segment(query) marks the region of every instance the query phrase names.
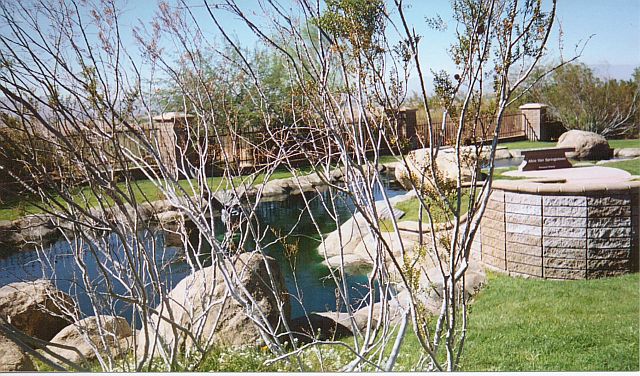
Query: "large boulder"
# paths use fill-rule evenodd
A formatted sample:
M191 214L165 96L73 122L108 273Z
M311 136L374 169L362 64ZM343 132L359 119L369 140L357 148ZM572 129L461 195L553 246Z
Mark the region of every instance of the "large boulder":
M444 278L439 268L435 267L427 268L426 273L421 273L418 284L418 292L416 296L423 304L427 310L434 314L438 314L441 309L445 285ZM486 281L486 275L477 263L471 263L465 275L464 294L466 298L475 294ZM459 294L460 283L458 283L455 290L456 294Z
M0 316L9 322L18 329L33 337L45 340L49 340L71 322L60 307L72 307L72 301L70 297L54 287L50 281L42 280L31 282L18 282L9 284L0 288Z
M17 345L12 341L0 333L0 372L25 371L35 371L35 368L29 356Z
M569 158L592 160L609 159L613 156L613 151L610 147L605 137L592 132L577 130L571 130L564 133L558 138L557 147L571 147L575 148L575 152L566 153Z
M640 148L622 148L618 149L614 149L614 156L621 158L635 158L640 157Z
M225 261L225 268L232 275L229 281L236 289L231 295L218 265L204 268L181 280L156 309L161 315L152 315L151 326L148 330L140 330L137 335L139 357L143 355L158 356L157 347L163 345L163 349L192 349L194 338L202 343L211 338L211 343L224 346L239 346L258 343L262 338L259 330L249 314L256 318L264 317L271 327L278 331L284 331L281 311L285 320L289 320L290 306L283 276L276 260L270 257L263 257L259 254L245 253L234 258L233 262ZM269 274L273 277L275 284L276 298ZM184 328L191 333L187 334L172 323ZM234 294L246 302L246 304L239 303ZM157 352L152 352L150 348L155 348Z
M50 345L48 349L58 355L74 363L80 363L84 360L91 361L97 359L97 353L114 358L127 354L133 344L132 329L124 318L105 315L98 317L94 316L86 318L64 328L50 341L53 344L59 344L75 348L77 351L72 350ZM52 361L59 363L63 363L54 357L48 356Z
M427 187L431 185L430 181L434 181L431 172L431 160L429 148L424 148L411 151L406 157L407 165L400 163L396 167L394 173L397 181L406 189L412 189L411 178L419 189L421 185ZM454 148L444 148L439 151L435 161L435 168L438 180L442 182L457 180L458 172L458 167L456 153ZM477 163L475 149L471 147L465 147L460 149L460 174L462 182L470 182L475 170L481 168L481 163Z
M309 343L312 339L323 340L332 340L352 335L351 326L348 321L348 314L339 312L323 312L319 313L311 313L306 316L302 316L294 319L288 324L294 337L302 343Z
M319 250L321 255L329 257L353 253L354 248L358 246L365 235L369 233L369 228L368 223L364 216L360 213L356 213L342 224L339 228L328 234ZM377 218L383 220L390 220L393 216L397 219L401 218L405 213L395 208L390 209L386 202L377 200L376 204ZM394 198L390 199L391 207L404 199L408 199L414 196L411 194L405 194L406 198L402 197Z
M34 215L28 215L13 221L0 221L0 249L5 248L4 252L0 251L0 254L8 255L13 252L23 249L29 249L36 245L46 245L51 243L57 239L61 234L57 227L53 224L52 216L44 214L38 214Z

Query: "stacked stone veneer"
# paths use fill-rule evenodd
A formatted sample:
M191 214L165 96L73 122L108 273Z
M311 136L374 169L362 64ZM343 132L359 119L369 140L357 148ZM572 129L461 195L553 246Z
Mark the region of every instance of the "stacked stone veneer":
M518 275L557 279L574 279L595 278L638 271L639 195L640 184L632 182L612 190L601 186L591 187L564 187L560 184L522 183L506 182L496 182L481 223L480 233L473 248L474 256L488 266Z

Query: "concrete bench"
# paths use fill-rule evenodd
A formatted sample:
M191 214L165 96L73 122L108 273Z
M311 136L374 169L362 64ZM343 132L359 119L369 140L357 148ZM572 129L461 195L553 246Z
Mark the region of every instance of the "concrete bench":
M575 151L575 149L570 147L568 148L557 148L539 149L524 151L520 152L524 158L518 169L520 171L527 171L553 169L568 168L572 167L571 163L567 160L566 153Z

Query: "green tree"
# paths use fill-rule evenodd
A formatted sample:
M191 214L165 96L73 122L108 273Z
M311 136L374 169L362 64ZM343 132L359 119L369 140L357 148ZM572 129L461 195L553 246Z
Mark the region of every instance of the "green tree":
M177 111L210 113L214 123L226 127L229 120L237 130L257 129L265 121L263 113L254 109L265 106L270 119L283 126L292 123L292 107L297 103L294 97L294 85L290 78L284 61L277 55L258 49L241 53L250 60L253 71L248 71L238 60L241 56L230 46L226 46L219 54L203 52L179 61L174 75L169 79L161 93L161 105L163 111ZM205 100L200 96L189 96L184 93L207 93ZM259 82L259 86L254 85Z
M576 63L563 66L541 79L527 95L523 96L524 101L544 103L550 106L551 114L563 123L566 128L584 130L598 133L608 137L637 135L639 122L638 106L639 102L639 88L640 68L636 68L632 79L628 80L604 79L597 77L589 67L582 63ZM534 81L547 69L543 67L538 70L538 75L534 76Z

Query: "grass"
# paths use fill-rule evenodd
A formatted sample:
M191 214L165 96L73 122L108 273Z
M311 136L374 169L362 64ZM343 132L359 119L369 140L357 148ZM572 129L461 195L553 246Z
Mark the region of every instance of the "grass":
M64 204L65 200L54 193L50 201L54 204L43 204L38 196L24 197L4 201L0 203L0 220L14 220L26 215L45 212L39 206L43 206L49 210L55 208L56 203ZM131 182L132 192L136 202L144 202L164 199L163 191L157 188L152 180L142 179ZM113 200L108 198L102 198L100 202L95 192L90 187L81 187L72 191L72 198L75 203L88 207L96 207L101 203L108 206L113 204ZM262 173L255 175L246 175L235 177L233 180L237 187L243 183L255 186L264 182L266 175ZM230 188L227 180L221 177L209 177L206 184L214 191ZM278 169L270 176L269 180L288 178L294 176L288 169ZM178 180L179 185L190 195L195 195L200 189L191 189L189 179ZM396 162L401 157L391 156L381 156L379 160L381 164ZM296 169L299 175L306 175L313 172L313 168L308 166ZM117 183L118 188L126 192L126 183ZM197 186L196 180L191 180L192 185ZM255 181L251 181L255 176Z
M608 167L617 168L626 171L633 175L640 175L640 161L636 159L628 159L604 164L600 165L604 167ZM526 179L526 177L516 177L512 176L504 175L504 173L510 171L517 170L518 166L514 166L506 168L496 168L494 171L494 180L502 179L505 180L513 180ZM583 167L594 166L596 161L580 161L582 164L582 166L574 166L577 168ZM635 140L619 140L622 141L637 141ZM577 161L571 161L575 165Z
M639 355L640 275L638 273L619 277L594 280L568 281L535 280L491 275L487 287L479 293L471 307L469 318L469 334L462 360L462 370L469 371L581 371L591 370L614 371L630 371L639 369Z
M379 163L384 164L388 163L392 163L397 162L401 160L401 157L399 156L395 156L390 155L386 156L380 156L379 159Z
M39 206L43 206L48 209L56 209L55 203L65 204L65 200L61 196L54 194L51 199L52 204L42 204L37 197L25 197L4 202L0 206L0 220L13 220L29 214L36 214L44 212ZM131 182L132 193L138 203L142 202L159 200L164 198L162 191L150 180L139 180ZM101 203L108 206L113 204L113 200L109 198L103 198L99 200L94 190L88 187L82 187L72 191L72 198L74 202L85 207L96 207ZM267 175L263 173L255 175L255 180L251 181L254 176L250 175L239 176L233 179L235 186L241 185L242 183L256 185L263 183ZM221 177L209 177L206 184L213 191L230 188L227 180ZM200 191L195 180L184 179L177 182L189 195L193 195ZM291 177L292 172L284 170L276 170L268 179L273 180ZM310 167L298 169L298 174L305 175L312 172ZM118 188L126 192L126 183L117 183ZM194 187L190 187L190 182Z
M624 148L640 148L640 139L629 139L625 140L608 140L608 142L611 148L615 149Z
M419 221L419 213L420 203L417 197L412 199L398 203L395 207L400 210L406 213L401 219L403 221ZM432 216L436 223L447 221L447 214L450 218L451 214L438 205L434 205L432 204L430 208ZM463 194L461 202L461 214L466 213L469 200L469 194ZM426 213L423 209L423 222L428 222L428 218Z
M637 371L640 367L640 274L636 273L617 277L592 280L562 281L527 279L489 273L487 284L474 298L469 308L469 322L468 333L460 365L460 371ZM249 346L239 349L213 347L195 371L240 372L286 372L299 371L298 365L280 361L266 366L265 361L274 357L264 347ZM301 355L301 364L305 371L337 371L352 358L351 354L342 346L322 346L306 350ZM423 351L409 325L394 371L413 371ZM340 341L352 346L355 338L347 337ZM393 343L385 347L385 355L389 354ZM320 366L318 349L321 353L324 369ZM40 370L50 370L37 361ZM92 371L98 371L97 364L92 364Z
M529 149L546 148L555 147L557 142L544 142L528 141L524 141L517 141L511 142L499 143L498 146L503 146L510 150L524 150Z
M497 146L502 146L506 147L510 150L517 149L524 150L529 149L546 148L555 147L557 142L547 142L525 141L516 141L514 142L509 142L501 143ZM608 140L610 147L614 149L625 148L640 148L640 139L615 140L611 139L613 140Z
M506 275L489 273L487 284L470 305L468 334L460 365L462 371L634 371L640 370L639 350L640 338L639 326L640 308L640 274L593 280L569 281L540 280L510 277ZM395 371L412 371L423 352L414 334L409 327Z
M538 280L510 277L506 275L489 273L487 285L474 299L469 309L469 330L461 362L461 371L636 371L640 368L639 357L640 274L593 280L571 281ZM415 336L409 327L394 371L412 371L423 352ZM333 347L326 357L329 371L336 369L349 355L346 351ZM345 343L353 344L353 338L344 338ZM318 371L312 363L309 370ZM391 345L384 353L389 354Z
M633 175L640 175L640 161L636 159L631 159L629 160L625 160L614 162L608 163L601 165L604 167L609 167L621 169L626 171Z
M518 169L517 165L512 167L502 168L496 168L494 171L494 180L517 180L526 179L526 177L511 176L505 175L503 174L509 171L513 171Z
M411 198L411 199L397 203L394 207L406 213L398 220L401 221L419 221L419 214L420 202L418 198ZM451 213L439 205L431 204L430 210L435 223L445 222L448 218L451 219ZM393 232L393 225L390 219L380 220L381 231L385 232ZM469 194L463 194L461 202L461 214L467 213L469 198ZM427 212L423 210L422 223L429 223Z

